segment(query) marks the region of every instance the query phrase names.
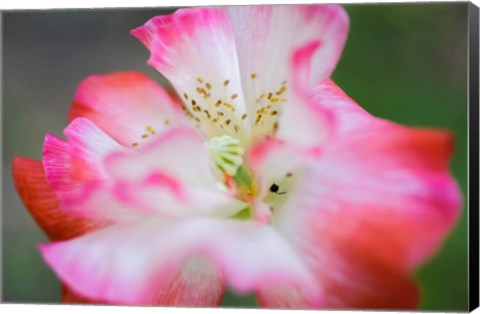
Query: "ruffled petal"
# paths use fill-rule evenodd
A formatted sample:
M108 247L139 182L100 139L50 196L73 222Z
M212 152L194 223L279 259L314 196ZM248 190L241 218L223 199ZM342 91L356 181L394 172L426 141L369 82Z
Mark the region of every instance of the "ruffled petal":
M387 131L391 128L391 123L385 120L373 116L365 110L353 100L330 79L325 81L321 84L315 87L309 92L308 97L311 104L314 108L319 108L325 112L330 116L332 122L335 126L335 132L338 136L347 135L348 132L355 132L363 130L374 129L379 132Z
M196 9L180 9L170 15L154 17L142 26L132 30L132 34L138 38L149 50L151 54L148 63L159 71L172 83L184 102L186 109L193 121L197 123L205 134L210 137L225 134L234 135L243 141L248 133L248 123L241 118L245 112L245 102L244 102L234 37L229 15L226 11L218 8L200 8ZM221 111L221 115L216 114Z
M215 265L236 292L244 292L277 287L288 284L305 289L311 298L322 297L310 274L288 243L269 226L262 226L250 221L239 221L204 219L194 219L183 221L164 221L157 219L149 219L130 225L118 225L69 241L45 245L41 247L44 258L62 280L79 294L83 296L109 302L125 304L151 304L157 296L156 292L172 279L172 274L176 274L179 267L191 258L205 258ZM206 282L199 280L200 290Z
M325 290L325 296L322 308L412 308L418 304L418 292L411 280L412 272L435 253L458 219L461 202L460 192L449 171L448 161L452 151L452 139L450 135L441 131L410 129L379 120L371 123L371 128L356 127L355 132L346 132L354 124L344 126L343 131L337 132L334 139L326 143L321 152L310 151L311 163L306 157L305 171L299 172L294 186L287 191L288 199L276 211L272 219L273 225L292 241L307 261L316 278ZM270 291L260 291L259 296L261 304L271 307L283 306L300 307L308 306L299 293L293 293L290 299L284 289ZM284 143L283 145L272 145L255 159L258 167L267 170L268 160L292 160L295 151L300 155L306 155L306 151ZM350 108L345 114L350 114L357 109ZM338 116L346 108L339 107Z
M47 181L61 200L66 200L70 197L74 197L82 192L83 186L86 182L93 181L104 180L106 175L103 164L103 159L110 153L117 150L121 151L125 149L101 130L92 122L85 118L78 118L71 122L64 132L68 139L66 142L51 135L47 135L44 142L43 157L43 163Z
M221 302L225 293L224 283L222 277L218 275L215 269L211 264L199 259L191 259L173 278L164 288L156 292L156 295L150 305L166 306L199 307L209 307L218 306ZM80 296L66 285L62 283L62 303L73 304L110 304L115 305L115 302L110 302L98 301Z
M45 177L44 170L41 162L20 157L13 160L13 177L16 188L25 206L37 223L50 239L55 240L64 240L73 238L106 226L106 222L102 221L80 218L72 216L65 212L60 206L60 202L52 189L47 183Z
M296 50L312 42L316 43L317 47L310 57L307 76L304 81L303 89L308 89L328 78L333 71L340 57L348 31L348 17L343 9L337 5L275 5L273 6L233 6L228 8L234 30L242 78L242 83L251 124L256 137L259 138L275 129L275 118L269 117L282 113L288 107L297 107L295 96L291 92L293 85L293 79L291 75L291 57Z
M105 164L110 176L116 183L114 192L120 200L145 213L160 213L170 216L212 215L227 217L233 215L248 205L238 200L220 183L216 179L212 169L208 149L199 135L194 130L183 128L177 128L164 133L154 142L139 153L126 152L114 153L108 157ZM191 162L194 155L195 162Z
M142 145L156 134L161 132L170 124L180 125L188 122L180 110L179 100L174 98L154 81L140 72L119 72L105 75L93 75L82 81L77 90L69 115L69 122L83 116L92 121L108 134L121 144L128 147Z

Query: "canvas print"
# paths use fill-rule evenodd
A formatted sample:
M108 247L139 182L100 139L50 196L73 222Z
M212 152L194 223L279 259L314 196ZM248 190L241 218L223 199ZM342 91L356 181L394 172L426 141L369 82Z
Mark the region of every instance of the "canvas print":
M146 306L324 309L383 309L466 310L468 306L467 177L467 137L468 3L350 5L346 4L266 5L106 10L4 12L3 135L3 301L11 303L50 303Z

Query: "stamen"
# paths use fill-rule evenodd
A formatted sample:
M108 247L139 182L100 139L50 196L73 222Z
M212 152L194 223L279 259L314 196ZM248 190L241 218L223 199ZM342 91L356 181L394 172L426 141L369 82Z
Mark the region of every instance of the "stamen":
M148 131L152 134L156 134L155 130L151 127L153 126L148 125L146 128L147 130Z
M257 75L256 73L253 73L249 76L253 79L255 79Z

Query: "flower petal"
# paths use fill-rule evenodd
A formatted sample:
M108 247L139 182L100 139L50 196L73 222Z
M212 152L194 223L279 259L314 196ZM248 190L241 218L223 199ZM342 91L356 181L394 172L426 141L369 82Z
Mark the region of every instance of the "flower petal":
M166 284L165 288L157 292L151 305L167 306L200 307L209 307L218 306L222 301L225 291L223 280L216 272L212 265L198 259L191 259L176 275L173 279ZM83 297L76 293L66 285L62 283L62 303L73 304L115 304L115 302L103 302Z
M370 125L380 125L380 133L378 128L359 128L354 132L337 132L334 140L327 142L320 153L311 152L311 163L306 158L306 171L301 172L293 188L288 191L289 197L282 207L277 209L272 221L273 225L292 241L305 258L318 281L325 288L324 308L410 308L416 306L418 299L417 291L410 278L416 268L434 254L458 219L461 200L459 190L448 169L448 162L452 149L452 140L449 134L437 131L406 128L380 120ZM281 306L303 307L308 306L297 292L290 299L283 290L263 291L259 294L261 304L274 307ZM264 154L258 154L257 164L261 166L273 158L280 160L290 159L296 148L286 144L279 146L272 145ZM304 150L297 150L297 154L305 154Z
M173 84L179 95L183 96L183 100L190 115L200 126L207 136L216 136L220 134L235 134L238 139L243 140L248 129L248 123L240 118L245 112L245 108L232 26L227 12L218 8L199 8L197 9L180 9L171 15L159 16L153 18L144 25L132 30L132 34L138 38L149 50L151 54L148 63L159 71ZM221 111L223 115L217 118L216 111ZM218 121L214 123L215 116Z
M332 116L330 110L326 110L320 106L316 105L315 100L310 95L311 90L308 86L308 81L311 75L312 63L315 53L320 47L320 41L312 41L294 51L292 55L290 71L292 82L292 90L290 94L291 101L284 109L282 114L279 119L279 126L277 134L278 138L307 147L318 149L329 138L332 131Z
M387 131L390 129L391 123L382 119L374 117L360 106L353 100L331 80L326 80L321 84L313 88L309 93L308 98L312 106L328 112L329 116L335 125L335 133L341 135L348 132L356 132L365 129L374 129L380 132Z
M61 209L60 202L51 187L47 184L42 164L38 161L17 157L13 162L13 177L16 188L24 204L31 214L37 223L51 240L64 240L76 237L105 226L106 222L75 217L70 215Z
M118 150L107 156L99 156L94 165L98 175L92 179L76 182L76 188L72 194L71 190L62 200L65 210L71 213L82 217L99 219L122 223L138 219L150 215L169 217L211 216L230 217L246 207L246 203L238 200L221 184L216 182L210 166L208 151L201 138L194 130L182 128L172 129L159 135L157 139L141 150ZM191 156L195 156L196 164L191 164Z
M310 297L319 297L317 286L312 282L310 273L296 256L290 245L269 226L260 226L251 221L243 221L195 219L180 221L164 221L157 219L150 219L129 225L118 225L69 241L41 246L44 258L62 280L78 293L84 296L114 303L133 304L151 304L155 298L155 292L169 282L180 266L193 257L206 258L224 275L228 283L238 292L245 292L265 288L277 287L286 284L301 287L310 292ZM207 282L200 281L200 288Z
M93 75L82 81L77 90L69 115L69 121L82 117L88 118L113 138L124 146L141 145L146 141L145 135L149 138L153 137L154 133L159 133L171 123L179 124L188 122L183 118L178 100L176 100L154 81L140 72L118 72L105 75Z
M45 139L43 153L43 163L48 184L53 188L58 197L64 200L81 192L84 183L94 180L101 180L105 178L105 173L103 165L103 158L112 151L125 149L102 131L92 122L85 118L78 118L71 122L64 132L69 141L65 142L51 135L47 135Z
M348 30L348 18L344 10L339 5L275 5L273 6L233 6L228 8L234 30L242 78L242 83L251 124L256 137L260 138L274 130L276 119L271 119L269 115L288 115L283 112L289 107L294 107L293 114L297 109L297 98L292 94L293 82L290 69L292 54L298 49L312 42L316 43L318 47L313 51L308 64L308 75L303 82L305 90L327 79L333 71L340 57L346 38ZM299 130L304 130L300 125Z
M251 91L263 89L272 90L280 86L282 81L288 79L290 70L290 60L292 52L312 41L317 41L321 44L312 59L312 69L308 84L310 87L316 85L329 77L333 71L339 59L345 43L348 31L348 17L341 5L322 4L316 5L231 6L227 8L232 20L244 86L248 94L255 97ZM255 84L248 83L252 73L258 74L254 77Z

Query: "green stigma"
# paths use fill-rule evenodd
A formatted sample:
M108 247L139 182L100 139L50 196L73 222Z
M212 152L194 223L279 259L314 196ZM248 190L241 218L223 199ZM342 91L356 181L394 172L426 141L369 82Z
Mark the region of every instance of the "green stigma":
M239 140L227 135L225 135L218 137L214 137L209 140L208 145L211 153L211 157L213 162L215 166L221 173L225 173L233 177L236 175L238 170L243 164L244 149L242 147Z

